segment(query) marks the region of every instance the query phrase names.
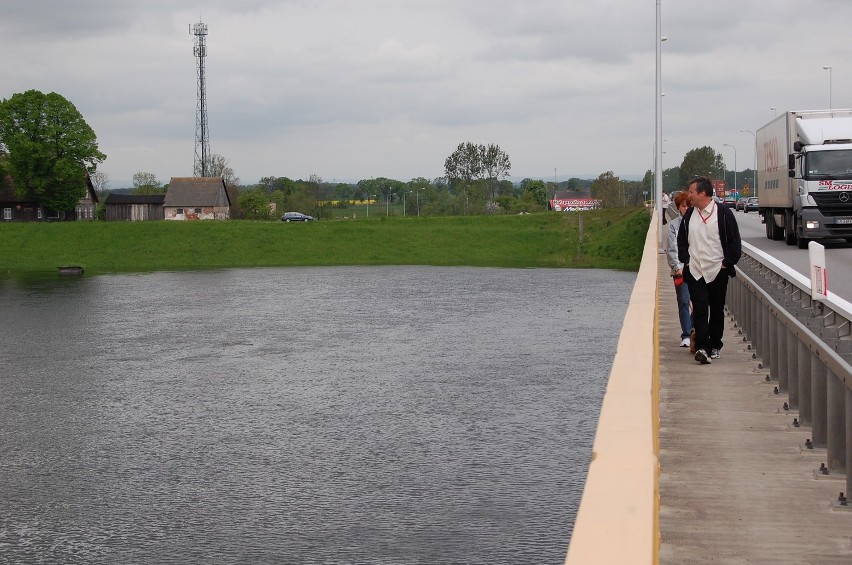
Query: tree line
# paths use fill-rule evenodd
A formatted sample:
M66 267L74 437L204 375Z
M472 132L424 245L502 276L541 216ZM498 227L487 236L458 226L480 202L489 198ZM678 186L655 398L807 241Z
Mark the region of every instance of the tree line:
M572 179L561 182L527 178L516 184L507 179L511 170L511 157L496 144L476 144L468 141L459 144L444 161L444 177L429 179L420 177L405 181L382 177L360 180L353 183L327 183L318 175L296 180L283 176L265 176L255 185L243 186L226 157L216 154L210 156L209 173L224 179L232 204L232 218L273 219L285 211L296 210L318 217L330 217L332 209L357 206L366 202L404 205L403 214L416 212L431 215L506 214L547 210L549 201L560 189L585 194L600 200L602 207L637 206L653 194L653 174L648 170L642 181L622 180L611 171L606 171L593 180ZM87 174L104 201L110 190L108 176L96 167L107 158L98 148L95 133L70 101L58 94L31 90L0 101L0 177L12 176L18 198L36 201L51 210L72 210L85 192L84 180ZM680 166L663 171L664 190L671 191L684 186L695 176L728 177L722 156L709 146L689 151ZM152 173L141 171L133 174L133 186L126 191L138 194L164 193L168 187Z
M680 190L685 190L688 185L689 181L697 177L706 177L712 180L724 180L728 190L735 187L742 192L744 185L752 186L754 177L754 169L750 168L738 171L728 169L722 155L708 145L688 151L679 166L664 169L662 176L663 191L668 193ZM653 195L654 185L654 175L651 170L647 170L642 181L646 191Z

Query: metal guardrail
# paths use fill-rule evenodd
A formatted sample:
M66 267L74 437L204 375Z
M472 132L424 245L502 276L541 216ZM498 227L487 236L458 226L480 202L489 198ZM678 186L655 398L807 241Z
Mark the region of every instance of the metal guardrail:
M727 302L728 308L761 358L763 367L769 369L769 379L777 380L779 392L789 396L786 408L800 413L796 423L812 427L812 438L805 448L826 448L828 460L822 470L823 474L846 474L846 494L852 492L852 364L852 304L830 293L826 301L814 301L811 297L810 281L749 244L743 243L744 253L738 265L738 276L731 280ZM845 500L839 496L836 505L845 506Z

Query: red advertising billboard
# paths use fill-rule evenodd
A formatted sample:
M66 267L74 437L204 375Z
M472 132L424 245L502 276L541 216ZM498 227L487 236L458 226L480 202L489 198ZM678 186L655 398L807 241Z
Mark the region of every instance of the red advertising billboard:
M590 210L600 208L600 200L591 198L571 198L569 199L554 199L550 200L550 208L555 211L567 211Z

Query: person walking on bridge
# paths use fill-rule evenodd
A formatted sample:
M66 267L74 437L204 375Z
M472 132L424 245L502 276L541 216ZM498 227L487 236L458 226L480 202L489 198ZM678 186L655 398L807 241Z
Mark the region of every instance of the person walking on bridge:
M712 359L719 358L724 328L724 308L729 277L736 276L735 266L741 256L741 239L735 215L727 206L718 206L713 197L713 187L711 181L703 176L690 181L688 191L692 204L683 217L678 232L678 258L684 265L684 279L688 286L693 306L693 324L696 335L696 347L695 360L702 364L709 364Z
M674 213L668 222L669 228L667 251L667 262L670 267L675 289L678 306L679 318L681 328L680 347L690 347L690 336L693 324L690 309L690 297L688 285L683 283L683 272L684 264L678 259L678 251L677 238L680 224L683 216L690 207L689 194L685 191L680 191L675 194L674 198L666 212L668 216L669 209L674 208Z

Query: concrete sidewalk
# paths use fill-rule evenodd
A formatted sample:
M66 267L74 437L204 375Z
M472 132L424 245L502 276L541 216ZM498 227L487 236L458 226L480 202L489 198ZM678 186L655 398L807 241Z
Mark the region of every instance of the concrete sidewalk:
M660 368L660 563L674 565L707 563L852 564L852 510L835 510L832 503L845 488L845 476L823 477L816 472L825 460L825 449L807 450L804 446L811 429L792 426L799 413L783 411L787 396L773 394L778 382L765 382L769 371L761 368L730 316L727 321L721 358L701 366L686 349L679 347L680 334L675 293L664 254L659 256L660 309L659 314Z

